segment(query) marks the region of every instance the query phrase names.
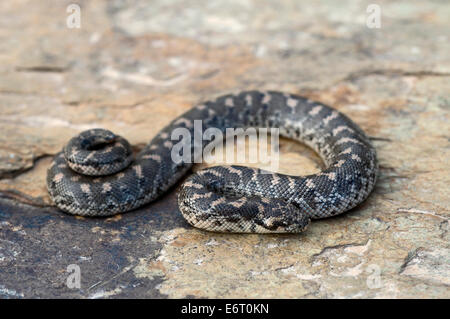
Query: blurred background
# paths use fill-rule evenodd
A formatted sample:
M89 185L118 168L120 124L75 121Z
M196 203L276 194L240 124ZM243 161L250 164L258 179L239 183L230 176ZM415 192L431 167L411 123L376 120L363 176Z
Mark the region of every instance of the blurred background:
M34 1L17 0L0 2L0 205L0 215L6 222L2 236L5 259L0 259L0 284L19 296L124 296L279 297L448 297L449 260L448 241L450 111L450 6L448 1L298 1L276 0L181 1L167 0L137 1ZM72 136L87 128L104 127L124 136L139 150L167 123L196 104L223 94L248 89L269 89L299 94L331 105L348 115L370 135L378 151L381 173L375 192L357 211L335 219L317 222L301 240L302 250L298 245L298 238L275 237L218 237L222 245L211 244L211 238L186 226L177 211L174 193L156 205L145 209L153 214L131 214L105 223L101 221L81 221L41 208L51 206L45 184L45 175L52 158ZM298 175L318 171L322 164L315 154L297 143L282 141L280 171ZM92 277L85 277L85 284L93 288L82 291L67 291L63 283L67 256L89 267ZM49 259L48 268L40 270L48 275L33 282L31 291L17 285L29 277L22 265L36 265L36 253ZM383 286L372 290L366 286L366 271L369 264L377 264L385 277ZM117 280L105 280L128 267L133 271L140 290ZM80 247L80 255L69 253L71 244L78 235L88 241ZM166 259L155 260L158 251L165 252ZM32 240L42 235L48 246ZM146 238L137 252L136 238ZM347 244L356 246L355 250L345 250ZM236 263L227 257L240 255ZM102 284L92 287L100 277ZM55 278L49 271L59 272Z

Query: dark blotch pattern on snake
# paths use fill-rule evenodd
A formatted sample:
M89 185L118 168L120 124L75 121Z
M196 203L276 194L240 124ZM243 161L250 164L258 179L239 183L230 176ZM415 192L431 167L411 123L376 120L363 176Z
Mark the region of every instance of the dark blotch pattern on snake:
M172 141L171 136L174 129L181 127L188 129L191 133L192 154L194 154L194 120L202 120L203 131L211 127L218 128L224 132L226 128L242 128L251 127L280 128L280 135L300 141L311 147L321 156L327 168L317 174L305 176L290 176L281 174L262 172L257 169L239 166L217 166L202 170L190 176L181 187L178 197L179 208L187 221L196 227L211 231L268 233L273 232L299 232L305 229L311 219L325 218L345 212L364 201L372 190L377 179L378 167L375 150L362 130L346 116L326 105L299 96L277 92L246 91L236 95L225 95L197 106L180 116L159 132L133 161L129 144L121 137L102 129L89 130L72 139L62 152L56 156L48 171L47 186L54 203L62 210L72 214L88 216L107 216L132 210L158 198L179 180L192 166L193 161L176 163L171 159L172 148L177 141ZM208 141L204 141L201 147L205 147Z

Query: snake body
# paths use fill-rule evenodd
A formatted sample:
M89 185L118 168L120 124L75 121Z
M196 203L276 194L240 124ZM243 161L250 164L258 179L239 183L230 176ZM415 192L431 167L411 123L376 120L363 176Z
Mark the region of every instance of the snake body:
M192 134L191 151L196 147L204 148L209 142L205 140L202 145L194 145L194 120L202 120L203 132L209 128L217 128L224 132L228 128L243 128L252 127L279 128L281 135L302 142L311 147L320 155L327 168L316 174L305 176L294 176L264 172L258 169L240 166L216 166L202 170L192 175L182 184L178 194L178 205L183 216L193 226L210 231L252 233L289 232L302 232L311 220L333 216L344 212L356 206L366 199L374 187L378 171L376 152L365 133L345 115L330 107L297 95L271 91L248 91L237 94L229 94L196 106L174 120L157 134L136 156L133 161L129 142L109 131L101 129L88 130L73 138L55 158L47 173L47 185L51 198L60 209L71 214L89 216L106 216L129 211L155 200L186 174L193 164L194 160L173 161L171 155L175 143L170 136L176 128L185 128Z

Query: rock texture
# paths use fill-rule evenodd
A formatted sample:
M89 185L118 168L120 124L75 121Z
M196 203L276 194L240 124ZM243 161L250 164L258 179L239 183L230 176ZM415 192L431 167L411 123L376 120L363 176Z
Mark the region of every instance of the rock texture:
M136 297L171 298L175 297L398 298L449 298L450 258L449 236L450 132L450 33L450 7L446 1L377 1L381 9L381 29L366 27L368 1L329 1L309 4L293 1L151 1L77 1L81 8L81 28L68 28L66 7L72 2L24 1L2 1L0 8L0 298L75 297L87 298ZM77 218L63 214L53 207L46 191L45 174L52 157L73 135L87 128L105 127L126 137L138 149L147 143L164 125L196 103L222 94L251 88L280 90L304 95L329 104L346 113L372 137L380 160L381 174L374 193L363 205L342 216L314 222L305 233L293 236L227 235L204 232L191 228L181 217L176 204L175 189L160 200L137 211L107 219ZM283 139L279 172L301 175L318 171L323 165L315 153L300 145ZM67 266L77 264L81 272L81 288L69 288Z

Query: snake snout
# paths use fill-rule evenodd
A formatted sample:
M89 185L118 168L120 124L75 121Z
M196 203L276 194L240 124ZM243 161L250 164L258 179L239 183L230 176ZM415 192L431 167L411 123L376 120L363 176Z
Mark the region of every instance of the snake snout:
M260 221L263 228L268 230L265 232L280 233L297 233L302 232L306 229L310 222L310 217L296 206L282 199L271 199L263 198L261 202L263 204L258 204L259 211L260 211L256 219Z
M250 194L244 194L234 191L232 185L226 185L223 180L215 179L199 174L193 174L181 187L178 198L178 203L182 214L189 223L195 227L207 230L220 232L255 233L296 233L304 231L310 221L309 217L296 206L282 199L260 197Z
M131 147L127 140L119 136L108 130L98 128L81 132L78 136L73 137L69 142L64 149L64 155L67 163L71 169L81 174L93 176L100 176L113 174L122 170L128 166L132 160L132 152Z

